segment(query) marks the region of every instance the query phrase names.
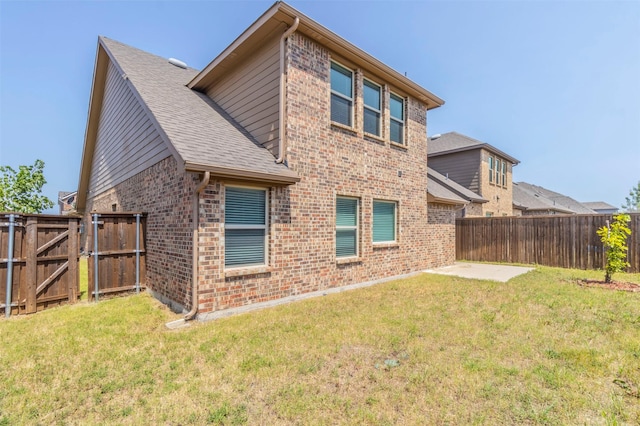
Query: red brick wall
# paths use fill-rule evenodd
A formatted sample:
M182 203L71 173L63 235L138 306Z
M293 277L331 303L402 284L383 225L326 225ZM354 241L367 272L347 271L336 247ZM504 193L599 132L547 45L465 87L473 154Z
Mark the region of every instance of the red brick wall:
M426 106L414 99L407 99L407 146L403 147L389 143L386 127L381 138L367 138L362 133L362 70L356 70L355 126L349 130L330 123L330 53L322 47L296 33L289 39L287 99L287 159L289 167L303 178L293 186L269 188L269 261L266 267L224 271L224 185L229 183L213 179L201 195L198 257L199 291L199 312L203 313L409 273L453 262L455 258L453 211L441 206L428 211L426 198L427 172ZM158 294L190 309L191 252L191 201L197 178L190 174L179 175L174 159L169 158L89 201L88 209L109 210L114 202L119 210L147 211L147 267L148 285ZM360 203L360 255L356 260L337 260L335 254L335 200L338 195L359 197ZM372 244L372 203L374 199L397 201L397 243L376 245ZM384 126L388 127L388 91L395 88L384 87Z

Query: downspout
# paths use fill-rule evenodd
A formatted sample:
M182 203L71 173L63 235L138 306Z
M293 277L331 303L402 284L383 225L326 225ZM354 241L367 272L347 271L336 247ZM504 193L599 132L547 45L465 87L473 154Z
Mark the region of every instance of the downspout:
M286 127L285 122L285 104L286 84L285 61L285 39L289 36L296 30L299 24L299 18L295 17L293 24L289 28L280 38L280 80L279 103L279 156L276 160L276 163L283 163L285 160L285 151L286 147L285 140L285 131Z
M210 179L210 172L205 172L201 182L199 183L194 192L193 200L192 223L193 228L192 257L192 306L190 311L185 315L184 320L186 321L194 319L198 310L198 261L199 237L198 233L199 225L199 206L200 194L208 184Z

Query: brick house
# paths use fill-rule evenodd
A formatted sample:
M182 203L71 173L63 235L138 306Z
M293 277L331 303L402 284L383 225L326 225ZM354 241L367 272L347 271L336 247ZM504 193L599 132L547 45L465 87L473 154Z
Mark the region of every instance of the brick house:
M519 164L518 160L489 144L455 132L450 132L445 134L431 136L428 143L428 159L429 167L464 187L479 196L481 200L467 198L468 204L460 213L460 217L482 217L518 215L519 211L513 207L512 167Z
M449 194L427 200L426 113L444 103L441 99L286 4L278 1L201 71L189 68L178 60L168 60L106 38L99 37L78 191L78 209L87 217L91 211L147 211L147 285L154 295L178 311L192 310L186 316L204 318L211 312L352 284L389 279L455 261L455 211L466 203Z

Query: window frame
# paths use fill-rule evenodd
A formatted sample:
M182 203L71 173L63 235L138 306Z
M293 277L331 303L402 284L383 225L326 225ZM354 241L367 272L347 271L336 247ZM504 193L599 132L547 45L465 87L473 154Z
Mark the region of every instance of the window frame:
M352 196L336 195L334 204L335 208L335 232L334 253L337 260L354 258L358 258L360 254L360 205L361 203L360 198ZM356 222L355 225L338 225L338 211L337 207L338 203L338 199L343 199L354 200L356 204L355 218ZM351 254L343 256L339 256L337 252L338 247L337 242L337 235L339 230L355 230L355 254Z
M405 146L406 144L406 98L395 93L390 91L389 94L389 116L390 120L389 139L392 143L394 143ZM402 130L402 137L400 142L392 140L391 123L393 121L399 123ZM402 120L399 119L393 116L391 108L391 100L399 101L402 106ZM395 97L396 99L392 99Z
M373 199L372 202L372 243L375 245L379 244L383 244L398 243L398 202L393 200ZM375 217L375 203L388 204L393 205L393 240L387 240L375 241L375 228L376 224Z
M330 121L333 123L351 128L353 128L355 122L354 118L355 110L355 82L356 76L355 71L335 60L331 60L330 63L329 83L330 91ZM331 76L334 65L350 73L351 75L351 98L340 92L333 90L331 83ZM349 123L344 123L333 120L332 111L332 105L333 103L331 99L334 95L347 101L350 103L349 112Z
M224 269L227 270L260 267L268 266L269 252L269 188L256 186L240 185L231 184L233 185L224 185L225 204L224 217L225 243ZM235 188L259 190L264 192L265 202L264 225L248 224L227 224L227 211L226 206L228 201L227 194L227 188ZM236 265L227 265L227 258L226 254L227 246L227 230L250 229L262 229L264 232L264 254L262 263L248 263Z
M362 116L363 122L363 131L365 134L372 135L378 137L382 137L382 120L383 98L383 89L381 85L367 78L363 78L363 91L362 95L363 105L363 111ZM365 86L367 86L370 88L377 88L378 92L378 97L379 109L376 109L366 104L365 90ZM366 111L368 110L374 112L377 116L377 126L376 133L371 133L366 130Z
M493 156L491 155L490 154L488 158L489 178L489 183L494 183L494 175L495 161Z
M507 165L506 161L503 160L502 165L502 186L506 188L507 186L507 178L506 180L507 172Z
M496 161L495 178L495 184L498 186L500 186L501 165L502 161L502 160L496 157Z

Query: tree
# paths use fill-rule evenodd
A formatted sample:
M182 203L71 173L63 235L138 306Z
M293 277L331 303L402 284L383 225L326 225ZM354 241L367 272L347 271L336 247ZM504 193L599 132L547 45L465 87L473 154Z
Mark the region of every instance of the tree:
M18 172L9 166L0 166L0 211L9 211L25 213L40 213L44 210L54 206L53 201L41 194L42 188L46 182L43 171L44 167L44 161L37 159L34 164L30 166L20 165Z
M639 180L637 186L632 188L630 191L629 196L625 198L625 204L621 205L623 210L630 213L635 212L640 212L640 182Z
M621 272L631 265L627 261L627 254L628 248L626 244L627 237L632 233L627 224L631 220L629 214L618 214L613 217L613 221L610 225L604 226L597 230L597 234L601 239L605 246L606 252L605 282L610 284L612 275L617 272Z

